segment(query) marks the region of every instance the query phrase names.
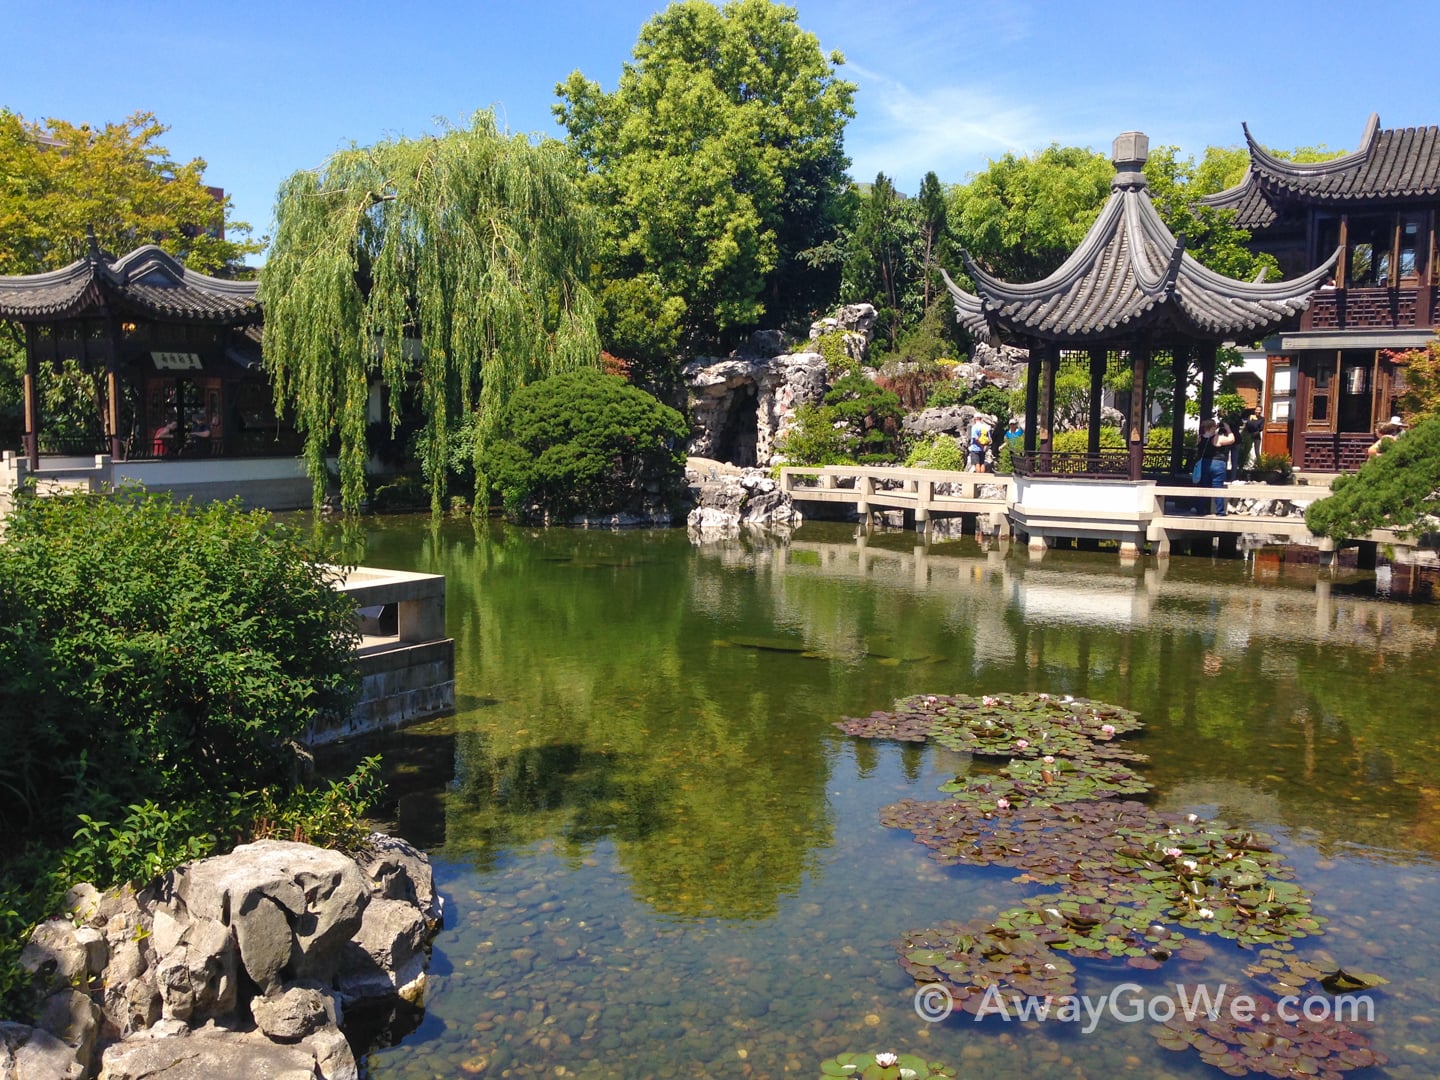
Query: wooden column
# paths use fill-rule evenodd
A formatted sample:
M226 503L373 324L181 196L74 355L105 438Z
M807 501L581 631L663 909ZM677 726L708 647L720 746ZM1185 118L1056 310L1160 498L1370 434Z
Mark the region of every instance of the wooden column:
M1031 347L1027 368L1024 438L1023 445L1025 454L1029 456L1032 466L1037 447L1038 423L1038 402L1042 359L1037 353L1038 347Z
M1055 386L1059 355L1059 345L1048 343L1043 347L1040 395L1039 438L1040 471L1050 473L1052 465L1053 435L1053 419Z
M1424 221L1425 235L1417 238L1416 249L1416 259L1423 259L1423 264L1417 267L1418 273L1417 293L1415 322L1417 326L1431 326L1433 284L1435 280L1432 267L1435 246L1436 212L1432 209L1425 214Z
M106 395L104 425L112 461L121 461L123 456L123 442L120 432L120 397L118 367L121 348L122 331L119 321L113 316L107 320L109 343L105 366L105 391Z
M1100 449L1101 406L1108 358L1108 350L1100 348L1092 348L1089 353L1090 394L1089 407L1087 453L1093 457L1098 456Z
M22 383L22 390L24 405L24 450L32 473L39 470L38 430L40 417L38 393L38 383L39 363L37 357L36 328L32 325L26 325L27 346L26 365Z
M1133 376L1128 437L1129 441L1129 477L1133 482L1142 479L1145 442L1145 390L1151 349L1148 345L1141 345L1131 350Z
M1172 403L1172 426L1171 430L1172 442L1170 465L1171 472L1179 474L1184 471L1186 454L1184 421L1189 367L1189 356L1191 345L1177 345L1172 352L1172 375L1174 386L1174 399Z
M1198 363L1200 378L1199 411L1201 421L1213 417L1214 405L1214 388L1217 359L1217 344L1211 340L1200 344L1198 351Z

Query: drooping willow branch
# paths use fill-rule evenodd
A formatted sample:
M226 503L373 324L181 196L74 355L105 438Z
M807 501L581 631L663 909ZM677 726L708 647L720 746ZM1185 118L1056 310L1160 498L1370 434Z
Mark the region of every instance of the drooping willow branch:
M279 189L276 236L260 280L265 311L264 354L279 409L290 408L305 441L305 460L319 500L323 495L330 447L337 442L343 509L353 513L364 499L368 405L372 385L381 381L390 388L392 434L405 400L417 405L424 421L416 449L438 508L457 435L468 421L483 441L488 413L518 387L565 369L599 362L594 300L584 280L595 254L592 219L573 182L574 170L563 143L503 134L487 111L465 128L417 140L401 139L339 151L320 170L296 172Z

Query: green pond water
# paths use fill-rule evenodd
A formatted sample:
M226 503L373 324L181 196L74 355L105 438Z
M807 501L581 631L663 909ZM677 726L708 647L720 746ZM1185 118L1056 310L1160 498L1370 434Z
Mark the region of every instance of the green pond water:
M787 542L690 543L683 532L540 531L379 518L351 554L365 564L446 574L449 628L456 640L457 713L381 740L393 796L385 822L430 851L446 907L420 1027L366 1061L370 1078L485 1076L678 1077L817 1076L823 1061L848 1050L917 1052L976 1078L1221 1077L1194 1053L1161 1049L1150 1025L1104 1016L1089 1034L1073 1023L920 1018L895 946L902 933L949 919L990 918L1045 888L1014 881L1015 870L942 868L905 832L881 827L877 811L903 797L940 799L939 785L974 768L967 756L936 747L850 739L833 726L910 694L1046 692L1096 698L1138 711L1147 727L1128 741L1150 756L1151 805L1269 831L1328 922L1324 935L1296 942L1299 955L1390 980L1374 992L1373 1044L1390 1062L1345 1076L1413 1078L1440 1076L1440 663L1440 606L1378 600L1369 576L1338 577L1271 561L1144 560L1126 567L1111 553L1054 552L1037 562L1020 545L918 544L908 532L858 538L853 526L807 524ZM1205 960L1172 960L1153 973L1078 960L1079 992L1098 998L1129 982L1157 995L1180 983L1257 990L1243 969L1255 956L1218 937Z

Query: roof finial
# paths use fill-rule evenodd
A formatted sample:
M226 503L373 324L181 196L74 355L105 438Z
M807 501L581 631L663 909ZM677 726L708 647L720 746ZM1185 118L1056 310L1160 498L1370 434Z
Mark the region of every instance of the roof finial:
M1115 138L1112 149L1112 161L1116 169L1116 176L1112 179L1111 190L1142 190L1148 185L1141 169L1148 157L1148 136L1141 132L1132 131L1121 134Z
M93 223L87 224L87 256L93 261L97 263L101 262L103 258L98 242Z

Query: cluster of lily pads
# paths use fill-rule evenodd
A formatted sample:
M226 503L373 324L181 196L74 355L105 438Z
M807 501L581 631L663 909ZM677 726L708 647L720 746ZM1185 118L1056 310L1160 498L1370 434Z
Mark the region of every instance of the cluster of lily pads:
M907 933L900 942L901 965L919 982L944 984L958 1009L979 1013L986 996L1060 998L1075 994L1074 957L1108 959L1150 971L1173 959L1196 960L1208 955L1205 937L1222 937L1256 953L1248 973L1278 994L1296 993L1311 981L1330 994L1371 987L1385 981L1374 976L1323 970L1294 956L1292 940L1322 933L1324 922L1268 836L1190 815L1164 814L1128 796L1144 796L1151 787L1133 767L1149 759L1115 740L1144 726L1134 712L1066 695L1019 694L1002 696L918 695L898 701L893 711L842 720L840 730L858 737L932 742L995 763L991 770L943 785L949 798L937 801L905 799L880 811L884 826L907 829L943 865L1013 867L1017 881L1056 889L1029 898L989 922L947 923ZM1313 1075L1325 1078L1384 1060L1356 1028L1331 1021L1286 1023L1272 1012L1269 1019L1243 1023L1229 1016L1178 1016L1156 1031L1157 1040L1168 1049L1191 1049L1226 1074Z
M843 1053L821 1065L821 1080L838 1077L851 1077L857 1080L952 1080L958 1076L957 1071L939 1062L931 1062L917 1055L883 1052L874 1054Z

